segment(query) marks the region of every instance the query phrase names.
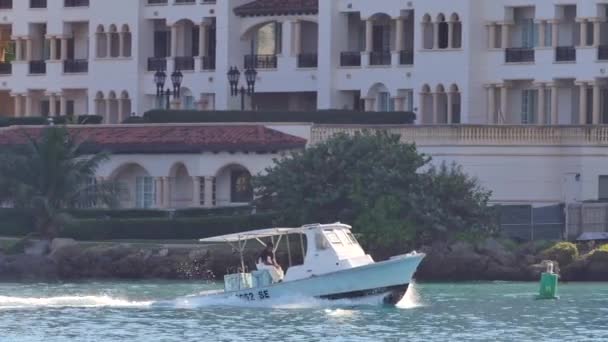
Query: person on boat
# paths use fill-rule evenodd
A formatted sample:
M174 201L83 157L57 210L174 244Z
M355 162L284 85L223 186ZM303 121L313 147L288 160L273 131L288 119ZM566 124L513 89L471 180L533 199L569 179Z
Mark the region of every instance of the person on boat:
M257 267L258 270L267 270L271 276L274 282L280 282L284 277L284 272L279 264L277 263L274 251L274 244L271 242L269 242L258 258Z

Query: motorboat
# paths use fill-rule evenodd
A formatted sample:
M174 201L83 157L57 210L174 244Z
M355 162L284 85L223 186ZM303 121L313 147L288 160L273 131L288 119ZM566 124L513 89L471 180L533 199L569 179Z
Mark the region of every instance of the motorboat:
M385 261L375 262L370 255L366 254L351 231L351 226L339 223L332 224L315 224L294 228L275 228L251 231L209 238L201 239L201 243L226 243L240 254L240 264L236 270L224 276L224 290L202 295L202 297L225 298L235 297L245 301L254 302L292 297L318 298L332 300L372 297L379 298L384 304L395 305L404 297L414 274L425 255L417 252L395 256ZM267 267L258 266L257 270L248 273L244 257L248 241L257 241L263 246L268 245L264 240L272 240L275 252L281 245L281 241L285 241L290 267L288 267L282 279L274 279ZM293 241L300 245L303 263L292 266L292 257Z

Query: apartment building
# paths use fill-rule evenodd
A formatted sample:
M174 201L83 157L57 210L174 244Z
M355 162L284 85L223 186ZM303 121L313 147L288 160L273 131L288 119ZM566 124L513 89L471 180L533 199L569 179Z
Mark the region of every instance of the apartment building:
M454 0L450 1L288 0L0 0L0 114L9 116L83 114L101 114L108 123L117 123L129 115L164 106L165 98L157 98L153 74L160 69L170 73L178 69L184 74L180 98L170 104L176 108L235 109L240 107L240 99L231 96L227 73L230 67L255 67L258 72L254 96L247 98L247 108L270 110L350 109L371 111L410 110L418 113L418 122L424 124L476 123L481 124L597 124L608 122L607 87L608 47L607 0Z

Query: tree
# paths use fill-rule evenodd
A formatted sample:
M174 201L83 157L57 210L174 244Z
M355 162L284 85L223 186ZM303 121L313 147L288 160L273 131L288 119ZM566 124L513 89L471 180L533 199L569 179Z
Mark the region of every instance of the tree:
M75 134L71 134L65 126L49 126L42 129L38 136L33 136L23 131L25 143L4 147L0 152L0 201L18 208L23 208L32 212L38 233L43 237L51 239L57 236L61 227L69 217L65 211L84 205L99 204L115 206L118 188L113 182L95 182L95 173L99 166L109 158L109 154L105 152L90 154L84 153L81 147L87 141Z
M280 212L281 224L296 224L339 221L352 223L369 248L386 252L401 252L414 247L441 239L446 240L462 237L468 234L477 235L490 233L494 226L493 212L488 203L491 194L480 187L477 180L468 176L456 165L435 167L430 164L431 158L418 152L415 145L402 143L399 136L383 132L372 133L365 131L351 136L342 134L306 150L293 153L285 159L275 160L275 165L267 169L265 174L254 178L258 206L263 209L271 209Z

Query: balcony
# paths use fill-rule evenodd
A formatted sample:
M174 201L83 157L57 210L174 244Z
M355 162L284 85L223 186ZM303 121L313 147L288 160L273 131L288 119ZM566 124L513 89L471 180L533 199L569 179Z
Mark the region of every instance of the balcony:
M196 0L175 0L175 2L174 3L179 5L190 4L196 4Z
M11 75L12 73L12 64L9 62L0 62L0 75Z
M64 63L64 73L87 73L88 71L88 60L84 59L81 59L77 60L65 60Z
M42 9L47 8L47 0L30 0L30 8L35 9Z
M316 53L304 53L298 55L298 68L317 68L318 66L318 54Z
M178 70L194 70L194 57L181 56L179 57L175 57L175 69Z
M202 58L202 62L201 64L202 70L215 70L216 68L216 63L215 56L205 56L203 57Z
M414 63L414 52L410 50L399 51L399 64L402 65L413 65Z
M168 0L148 0L147 3L149 5L166 5L168 4Z
M148 58L148 62L147 69L149 71L159 71L157 70L166 71L167 69L167 61L165 57L150 57L152 58Z
M89 5L89 0L65 0L64 5L64 7L88 7Z
M389 51L372 51L374 52L370 52L369 59L369 64L373 66L382 66L391 65L391 52Z
M36 61L30 61L29 64L29 74L34 75L42 75L46 74L46 62L43 60L38 60Z
M535 52L533 48L506 48L505 51L505 59L506 63L527 63L535 61Z
M556 53L555 58L556 62L572 62L576 61L576 50L574 46L560 46L562 47L557 47L555 53Z
M278 65L277 55L245 55L244 58L244 62L245 68L266 69L276 69Z
M602 61L608 60L608 45L600 45L598 48L598 60L604 60Z
M3 9L11 9L13 8L13 4L12 0L0 0L0 10Z
M342 52L340 58L340 65L344 67L350 67L361 66L361 53L359 52Z

